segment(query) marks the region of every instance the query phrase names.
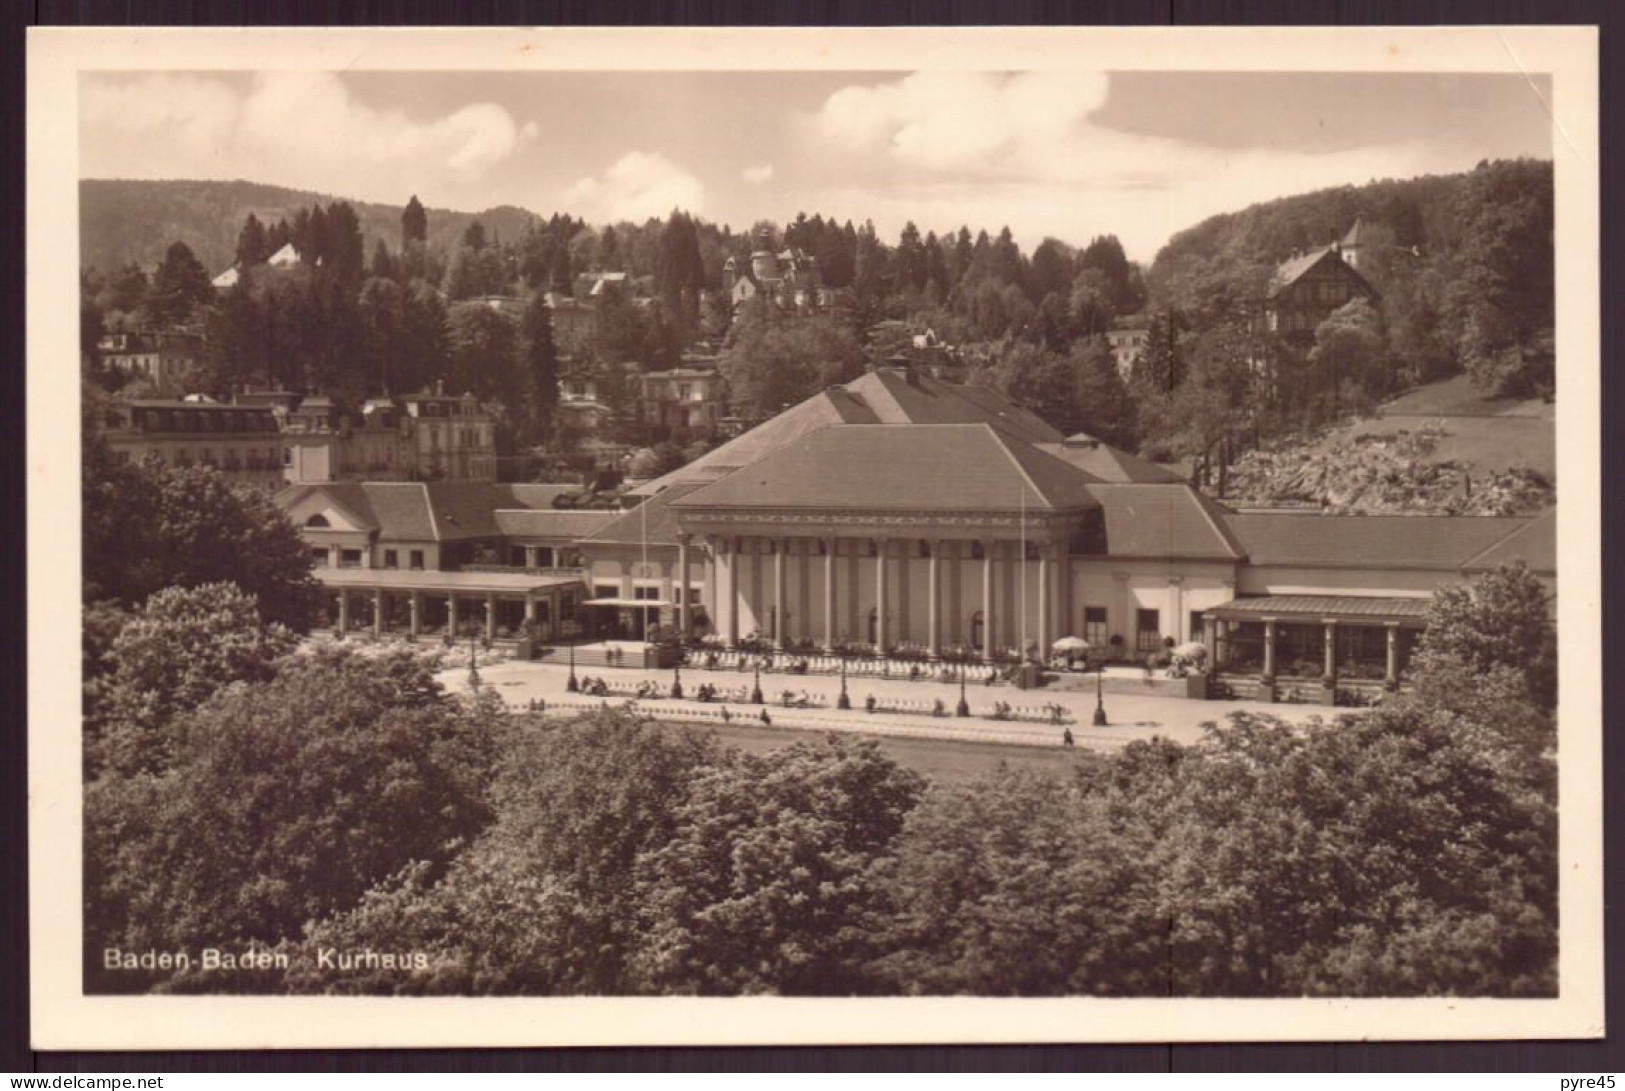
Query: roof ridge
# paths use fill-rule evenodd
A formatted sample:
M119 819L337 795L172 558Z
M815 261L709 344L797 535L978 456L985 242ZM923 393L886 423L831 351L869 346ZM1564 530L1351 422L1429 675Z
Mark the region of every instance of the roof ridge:
M1249 553L1230 528L1225 520L1216 516L1213 507L1219 507L1220 511L1224 511L1217 501L1207 496L1187 482L1182 485L1195 500L1198 509L1218 536L1228 545L1238 558L1244 560L1248 558Z
M1497 538L1487 546L1464 561L1462 565L1464 569L1469 567L1475 563L1482 557L1499 548L1515 536L1523 533L1536 523L1541 516L1537 515L1533 517L1501 517L1503 518L1516 519L1519 525L1509 528L1506 533ZM1488 518L1497 518L1492 516Z
M417 484L420 488L424 503L428 514L431 531L434 540L438 542L443 540L440 530L438 519L434 510L433 499L426 482L407 483L410 484Z
M1026 467L1010 445L1006 436L990 422L984 421L976 423L990 434L1008 459L1016 468L1027 486L1033 490L1043 504L1053 507L1054 504L1043 490L1039 488Z

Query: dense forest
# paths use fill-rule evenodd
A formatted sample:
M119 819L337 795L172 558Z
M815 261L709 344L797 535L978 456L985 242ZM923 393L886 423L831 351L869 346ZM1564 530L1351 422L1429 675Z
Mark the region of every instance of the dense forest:
M354 201L344 197L247 181L135 180L82 180L79 184L81 266L111 271L131 263L154 264L174 241L184 242L212 276L230 267L235 258L240 227L250 214L265 224L294 219L299 209L346 200L356 213L367 251L381 240L393 245L399 237L403 206ZM504 205L477 213L431 210L428 244L447 252L476 218L499 236L518 235L534 215L522 209Z
M1284 198L1211 218L1170 238L1146 274L1157 309L1173 311L1195 331L1234 323L1254 309L1275 267L1288 255L1332 244L1356 221L1363 223L1359 269L1383 295L1378 317L1389 362L1401 381L1415 382L1464 371L1488 391L1513 395L1553 391L1554 262L1552 164L1548 160L1489 161L1464 174L1378 181Z
M546 291L579 296L600 272L626 273L624 286L596 300L597 336L578 362L670 367L699 339L720 343L737 411L763 418L905 346L882 329L934 330L970 381L995 385L1069 435L1080 430L1154 458L1190 461L1208 481L1241 452L1324 427L1410 386L1463 372L1489 395L1552 397L1555 383L1552 165L1548 161L1489 161L1464 174L1341 187L1269 202L1207 220L1174 236L1143 274L1109 233L1078 247L1048 237L1026 252L1006 229L923 233L909 222L891 242L872 226L800 213L782 224L762 221L738 231L675 210L662 220L594 226L557 212L546 219L508 208L474 216L339 202L288 205L295 192L240 183L85 183L85 339L108 327L188 318L209 333L212 392L255 381L357 396L441 381L504 406L504 446L548 439L556 354L539 298ZM1378 293L1335 310L1307 337L1267 333L1261 311L1273 273L1286 257L1331 243L1360 222L1359 270ZM724 264L765 245L810 256L842 303L808 315L756 304L737 313L722 293ZM1149 329L1149 342L1130 372L1120 373L1104 335L1124 322ZM217 299L206 285L212 259L242 269L241 284ZM259 264L284 241L292 241L306 262L281 271ZM477 302L484 296L512 297L537 310L526 318ZM166 255L155 271L128 260Z

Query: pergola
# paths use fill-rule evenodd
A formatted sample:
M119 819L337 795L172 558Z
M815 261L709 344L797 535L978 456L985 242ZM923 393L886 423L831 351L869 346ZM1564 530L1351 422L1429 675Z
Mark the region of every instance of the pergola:
M1366 662L1376 658L1365 653L1371 644L1380 642L1384 684L1397 687L1403 658L1413 637L1425 628L1429 598L1319 595L1270 595L1235 600L1206 613L1203 618L1213 636L1215 663L1222 668L1236 660L1237 645L1244 642L1244 633L1262 633L1262 680L1269 684L1277 678L1281 644L1300 650L1318 644L1323 664L1321 678L1335 687L1341 664Z
M370 607L371 632L377 637L396 630L389 625L392 607L405 603L407 610L405 635L413 640L427 632L457 632L461 603L482 604L486 638L497 639L499 606L523 603L523 622L537 626L543 639L550 637L561 619L561 600L567 592L579 592L583 587L580 575L509 572L329 568L316 570L317 579L337 598L337 632L343 634L352 630L352 604L358 599ZM443 616L443 630L431 613Z

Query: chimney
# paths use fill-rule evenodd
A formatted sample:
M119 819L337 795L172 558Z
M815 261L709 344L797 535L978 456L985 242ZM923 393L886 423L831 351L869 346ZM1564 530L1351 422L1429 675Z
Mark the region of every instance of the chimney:
M881 370L899 376L911 385L918 386L918 375L912 361L906 354L898 353L885 359L877 370Z

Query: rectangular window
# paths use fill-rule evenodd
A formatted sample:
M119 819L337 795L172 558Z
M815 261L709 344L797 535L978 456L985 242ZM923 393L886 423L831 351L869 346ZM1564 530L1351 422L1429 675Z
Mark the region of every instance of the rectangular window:
M1199 642L1205 642L1205 620L1203 611L1191 611L1189 615L1189 640Z
M659 588L651 586L634 587L633 594L634 599L641 601L658 601L659 597Z
M1159 651L1162 646L1162 639L1159 609L1136 609L1136 650L1143 652Z
M702 594L700 588L690 587L689 592L689 602L691 606L697 606L702 605Z
M612 598L618 597L619 591L619 585L615 584L594 584L593 595L595 599Z
M313 565L317 567L327 567L329 559L329 554L327 549L322 547L313 547L310 552Z
M560 621L574 621L576 614L576 601L574 592L564 592L560 598Z
M362 558L362 552L358 549L342 549L340 555L340 568L357 568L361 566Z
M383 565L385 568L392 569L398 568L398 551L393 549L386 549L383 553Z
M1085 606L1083 614L1083 638L1094 648L1104 648L1108 642L1108 617L1106 608L1099 606Z
M410 566L411 569L421 571L424 567L424 551L420 550L411 550L409 554Z

